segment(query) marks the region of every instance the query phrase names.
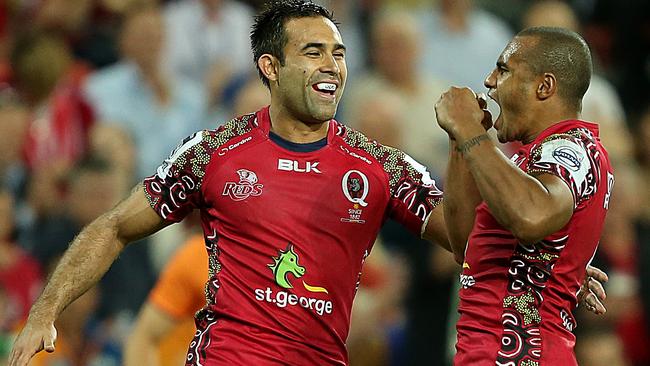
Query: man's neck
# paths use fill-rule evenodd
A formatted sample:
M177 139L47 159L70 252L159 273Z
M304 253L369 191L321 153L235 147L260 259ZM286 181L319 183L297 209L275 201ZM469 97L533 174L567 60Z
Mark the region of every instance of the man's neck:
M545 130L561 121L579 119L580 115L579 113L558 108L548 108L545 113L541 113L533 119L534 125L532 126L530 135L525 138L523 142L526 144L534 141L537 136Z
M288 141L298 143L311 143L322 139L327 136L329 124L328 121L317 123L306 123L298 119L292 115L285 109L272 104L269 110L271 129L277 135Z

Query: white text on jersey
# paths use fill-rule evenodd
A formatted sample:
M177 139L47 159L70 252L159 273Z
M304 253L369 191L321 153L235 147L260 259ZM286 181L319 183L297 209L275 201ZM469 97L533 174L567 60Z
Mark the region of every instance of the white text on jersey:
M313 172L321 175L321 172L318 167L319 162L306 162L304 167L301 168L299 162L294 160L284 159L278 159L278 170L287 171L292 171L304 173L308 173Z

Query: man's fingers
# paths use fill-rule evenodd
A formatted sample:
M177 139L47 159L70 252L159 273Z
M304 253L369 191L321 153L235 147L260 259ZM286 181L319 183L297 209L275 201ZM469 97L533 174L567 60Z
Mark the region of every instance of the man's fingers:
M487 107L487 97L485 93L481 93L477 95L477 100L480 108L485 110Z
M46 339L44 342L44 350L49 353L51 353L55 351L55 348L53 339Z
M591 277L588 281L588 288L590 292L591 292L597 297L599 301L602 301L606 299L606 293L602 284L597 280Z
M584 303L586 304L585 307L590 311L598 315L604 314L606 312L606 308L605 307L594 293L590 291L586 296L585 299Z
M608 281L608 277L606 273L598 268L590 265L586 267L586 272L587 276L592 277L600 282L606 282Z

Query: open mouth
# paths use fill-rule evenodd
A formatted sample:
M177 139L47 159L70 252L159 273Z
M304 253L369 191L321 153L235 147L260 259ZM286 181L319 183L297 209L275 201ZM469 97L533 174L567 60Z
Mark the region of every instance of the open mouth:
M318 82L320 83L313 84L312 87L316 92L323 96L327 98L333 98L335 95L336 90L338 89L338 85L334 83L328 82Z

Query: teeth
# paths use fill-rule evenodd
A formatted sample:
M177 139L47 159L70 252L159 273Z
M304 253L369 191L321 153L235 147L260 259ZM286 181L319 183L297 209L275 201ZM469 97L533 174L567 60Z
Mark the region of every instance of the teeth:
M318 90L326 91L330 91L331 92L336 91L337 87L336 84L330 83L317 83L316 86Z

